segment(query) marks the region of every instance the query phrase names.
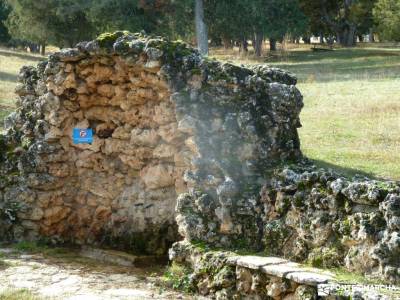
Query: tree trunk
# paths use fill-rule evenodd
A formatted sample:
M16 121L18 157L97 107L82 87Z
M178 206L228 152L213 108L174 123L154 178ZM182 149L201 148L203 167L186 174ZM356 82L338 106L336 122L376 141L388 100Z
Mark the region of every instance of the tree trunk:
M276 39L270 38L269 41L270 47L270 51L275 51L277 50L276 45L276 41L277 43Z
M223 37L222 40L224 48L225 49L231 49L232 47L232 43L231 39L227 38L228 37Z
M347 47L352 47L356 45L356 37L357 39L356 32L356 26L352 25L346 25L340 28L341 29L337 34L339 38L339 42L342 46Z
M329 27L335 32L336 32L337 38L338 43L345 47L350 47L355 46L356 42L356 36L357 26L350 21L350 7L354 4L354 0L344 0L344 14L340 21L336 21L332 20L327 10L328 5L327 4L327 0L320 0L322 6L321 6L323 18Z
M320 43L323 44L324 44L324 35L321 31L320 36Z
M47 43L43 42L40 44L40 54L43 56L45 56L46 44Z
M263 39L264 39L263 34L262 32L257 32L255 35L254 42L254 46L255 54L257 57L261 57L262 53Z
M311 44L311 38L309 37L303 37L303 40L305 44Z
M373 34L373 30L371 27L369 34L369 42L373 43L374 41L375 43L374 32Z
M204 11L203 0L195 0L195 14L196 32L197 44L199 51L202 55L208 55L208 32L207 27L204 20Z
M209 38L211 39L210 45L214 47L218 47L222 46L222 39L219 37L213 37Z
M247 54L248 50L248 42L246 38L244 37L243 36L240 42L239 52L246 52Z

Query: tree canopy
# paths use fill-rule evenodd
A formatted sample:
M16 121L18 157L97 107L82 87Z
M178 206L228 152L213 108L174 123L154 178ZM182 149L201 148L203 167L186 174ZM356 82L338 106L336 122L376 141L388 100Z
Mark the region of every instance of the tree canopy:
M7 28L4 22L6 21L10 12L10 8L5 0L0 0L0 43L5 43L9 41L10 39L11 38Z
M194 43L196 39L196 24L197 17L196 4L201 3L205 29L208 37L200 39L204 42L208 40L214 45L223 45L227 47L238 46L246 52L248 41L252 41L256 55L261 55L263 42L269 39L271 50L275 50L275 43L289 37L294 40L302 38L306 41L312 36L331 37L344 46L353 46L356 42L357 36L375 31L387 40L399 40L400 8L400 0L40 0L0 0L0 41L5 41L10 37L24 39L41 45L52 44L61 47L71 47L80 40L91 39L100 33L115 30L143 31L153 34L160 34Z
M400 0L378 0L374 9L373 10L373 16L377 22L379 31L383 39L389 40L400 41Z

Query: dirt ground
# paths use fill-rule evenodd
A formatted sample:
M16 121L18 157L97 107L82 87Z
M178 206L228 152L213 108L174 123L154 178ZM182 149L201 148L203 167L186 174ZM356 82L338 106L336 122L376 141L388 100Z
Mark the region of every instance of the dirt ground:
M142 299L201 299L194 296L174 291L160 284L162 274L165 267L160 265L139 268L133 267L124 267L101 262L80 256L79 252L71 250L60 250L44 253L26 253L10 248L0 248L0 292L12 290L27 289L40 299L87 300Z

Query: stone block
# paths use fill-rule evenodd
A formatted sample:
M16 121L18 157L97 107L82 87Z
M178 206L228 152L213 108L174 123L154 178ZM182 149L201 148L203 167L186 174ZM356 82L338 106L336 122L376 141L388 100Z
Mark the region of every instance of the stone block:
M284 259L276 257L271 257L251 256L241 256L241 257L237 259L236 264L240 266L252 269L257 270L267 265L273 265L270 267L272 267L277 264L287 263L288 261Z

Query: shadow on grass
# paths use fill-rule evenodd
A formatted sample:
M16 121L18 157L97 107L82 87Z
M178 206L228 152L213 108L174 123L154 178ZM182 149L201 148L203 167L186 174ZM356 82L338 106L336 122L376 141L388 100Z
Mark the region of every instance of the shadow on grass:
M349 74L363 70L373 71L375 69L388 70L386 69L400 70L400 55L397 60L376 60L372 61L370 60L351 62L351 65L349 62L340 60L336 61L318 61L318 64L316 66L316 61L312 61L305 63L294 64L285 62L279 63L275 63L273 64L282 68L286 68L297 69L309 72L313 70L320 70L325 71L330 69L336 72L342 70Z
M335 172L346 177L351 179L353 177L357 175L362 177L366 177L372 180L383 180L387 181L388 179L389 178L380 177L375 175L375 174L356 169L337 165L325 161L314 159L308 159L312 162L318 167L326 169L330 169Z
M285 55L274 54L270 56L266 59L266 63L271 62L284 62L289 60L292 63L298 63L311 62L321 60L331 60L335 59L344 60L350 60L362 58L375 58L379 57L383 58L388 57L400 57L400 51L394 51L374 49L364 49L356 48L354 49L337 49L333 51L321 52L315 52L308 50L293 51L289 52L285 52Z
M12 74L7 72L0 71L0 81L4 81L15 82L17 81L17 76L16 74Z
M348 79L349 77L360 78L378 79L387 78L397 78L400 71L400 55L392 58L386 58L381 56L374 59L364 59L351 62L345 59L329 60L322 59L318 60L317 59L295 63L285 61L275 63L271 63L271 65L284 69L290 70L292 72L299 75L299 78L306 78L312 75L316 76L316 81L328 81L332 80L337 81L342 76Z
M0 55L8 57L16 57L27 60L38 61L38 62L46 59L45 57L41 57L32 55L28 53L18 52L13 52L2 49L0 49Z

